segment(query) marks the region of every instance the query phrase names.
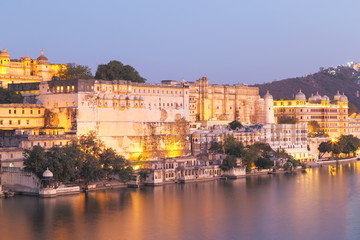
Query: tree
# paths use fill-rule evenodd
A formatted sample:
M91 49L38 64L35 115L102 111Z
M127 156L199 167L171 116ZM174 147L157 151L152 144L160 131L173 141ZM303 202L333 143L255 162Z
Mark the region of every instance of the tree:
M210 145L209 151L213 153L223 153L223 145L221 143L214 141L212 141Z
M341 152L345 154L355 153L355 152L360 146L360 139L357 138L352 135L342 135L339 139L337 143Z
M23 96L20 94L16 94L16 92L12 90L1 88L0 89L0 104L17 103L23 103Z
M231 129L233 130L240 129L244 126L239 122L239 121L235 120L229 123L230 130Z
M274 152L270 145L267 143L266 143L257 142L253 144L259 151L261 155L261 156L269 158L270 156L274 154Z
M46 154L47 160L47 167L53 172L55 180L62 182L70 182L76 180L76 167L79 155L77 147L75 145L66 146L62 147L56 146L52 147Z
M295 117L289 117L283 116L285 117L280 117L278 120L278 124L296 124L297 120Z
M126 181L130 179L132 173L132 169L129 164L123 157L119 155L111 148L106 148L100 155L100 161L101 165L107 176L115 175L119 176L120 180Z
M95 75L95 79L110 80L127 80L135 82L143 83L147 80L146 79L140 76L136 69L129 65L123 65L120 61L112 60L114 61L111 61L107 64L99 64Z
M220 169L223 171L228 171L234 168L235 166L236 168L237 162L236 157L231 155L228 155L223 161L221 165L220 164Z
M55 180L62 182L72 182L78 179L84 179L85 183L99 180L111 175L118 175L121 180L126 181L130 179L132 173L132 169L128 161L125 160L122 156L117 154L113 149L104 147L104 143L96 137L94 132L90 132L89 134L80 136L79 140L68 146L60 147L56 146L46 151L42 147L38 146L33 147L31 150L24 150L24 164L27 169L34 173L40 178L47 167L53 172Z
M227 135L224 139L224 149L226 154L235 156L236 157L241 157L244 147L242 143L238 141L231 135Z
M263 169L269 169L273 167L274 163L269 158L265 157L258 157L258 158L255 162L255 166L256 166Z
M327 141L329 142L324 142L320 143L319 147L318 148L319 152L319 156L318 156L320 160L324 155L326 153L328 153L332 151L332 147L331 142Z
M62 71L59 73L59 77L63 80L84 79L94 79L94 77L91 72L91 70L88 66L82 65L78 65L74 63L70 63L68 64L67 65L67 69Z
M243 164L246 165L247 172L248 171L250 170L252 166L258 158L259 154L259 151L255 146L251 145L253 146L248 146L243 153L242 160Z
M23 153L24 159L24 163L25 169L26 169L32 172L40 178L42 178L42 175L46 168L46 164L47 160L45 153L45 149L40 146L34 146L32 150L28 149L25 149Z

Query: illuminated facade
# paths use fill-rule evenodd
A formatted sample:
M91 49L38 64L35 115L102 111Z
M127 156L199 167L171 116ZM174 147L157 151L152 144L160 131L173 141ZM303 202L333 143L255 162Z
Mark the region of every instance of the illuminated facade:
M341 135L346 135L349 133L348 124L348 100L346 96L342 95L338 92L332 101L327 95L322 97L318 94L311 96L307 101L305 94L300 91L296 96L294 100L282 100L274 101L274 106L275 118L278 120L283 117L287 117L296 118L298 123L307 123L311 121L317 121L320 126L320 130L323 131L331 137L338 137Z
M223 142L225 137L229 135L233 136L237 140L243 143L244 146L251 145L257 142L268 143L273 150L285 150L288 154L292 155L295 159L304 161L313 159L313 156L309 152L307 148L308 142L308 135L307 137L308 127L306 123L299 124L266 124L262 126L257 125L253 126L248 126L238 130L231 130L226 127L219 127L218 129L204 130L198 130L193 133L191 141L192 147L192 154L197 155L201 153L208 153L208 149L210 148L212 142Z
M262 99L260 96L258 87L252 87L242 84L232 85L234 86L225 85L209 84L208 78L205 76L195 82L189 84L190 90L190 104L189 108L190 114L190 121L193 122L219 121L223 121L227 122L237 120L243 124L257 124L274 123L273 100L272 96L268 93Z
M31 59L28 55L19 59L11 59L10 55L5 48L0 54L0 79L1 87L6 88L9 83L21 83L34 82L49 81L61 71L66 70L66 65L62 64L52 64L48 62L48 58L45 56L43 51L41 51L41 55L36 59Z
M28 129L38 129L44 127L44 114L45 110L42 105L32 104L0 104L0 130Z
M63 127L65 131L79 135L86 134L90 131L95 131L96 135L105 142L108 147L112 147L127 158L132 160L147 159L157 159L168 157L184 156L190 153L189 136L189 114L188 110L189 102L189 88L180 83L168 82L160 84L137 83L121 80L108 81L94 80L76 80L72 81L58 81L42 82L39 89L40 93L38 99L50 113L48 117L52 127Z

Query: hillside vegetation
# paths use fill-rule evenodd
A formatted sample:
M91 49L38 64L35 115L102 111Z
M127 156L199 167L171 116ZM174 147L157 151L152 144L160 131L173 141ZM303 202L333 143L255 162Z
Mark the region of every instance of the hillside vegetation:
M269 83L255 85L253 86L259 87L261 97L265 94L268 89L273 96L275 99L293 99L300 89L306 94L307 98L318 91L320 95L327 95L332 100L338 90L346 95L349 100L350 112L354 112L360 109L360 72L357 64L350 64L346 66L339 66L335 68L330 68L326 69L320 68L319 72L302 77L292 78L276 81Z

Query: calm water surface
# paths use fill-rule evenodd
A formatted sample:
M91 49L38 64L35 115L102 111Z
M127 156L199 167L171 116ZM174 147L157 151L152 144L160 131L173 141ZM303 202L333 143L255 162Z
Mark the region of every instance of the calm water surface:
M333 173L327 166L317 169L308 169L306 174L301 174L254 177L232 181L219 181L178 185L170 185L152 188L128 189L60 197L53 199L41 199L34 197L17 196L10 199L0 199L0 240L13 239L129 239L133 240L142 239L360 239L360 163L339 165Z

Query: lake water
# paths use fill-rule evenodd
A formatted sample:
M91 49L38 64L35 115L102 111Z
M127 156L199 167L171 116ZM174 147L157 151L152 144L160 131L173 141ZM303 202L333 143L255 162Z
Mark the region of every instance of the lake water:
M137 189L124 189L60 197L53 199L40 199L36 197L17 196L9 199L0 199L0 240L15 239L127 239L131 240L150 239L360 239L360 162L337 166L335 171L330 171L328 165L318 169L308 169L306 173L298 173L290 175L272 175L227 181L220 180L211 182L169 185L152 188L148 187Z

